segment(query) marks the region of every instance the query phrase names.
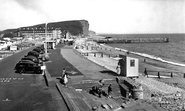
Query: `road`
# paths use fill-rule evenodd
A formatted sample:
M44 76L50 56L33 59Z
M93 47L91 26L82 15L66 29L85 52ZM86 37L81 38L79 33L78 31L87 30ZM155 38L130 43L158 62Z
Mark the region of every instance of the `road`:
M67 111L66 105L65 105L63 100L57 91L54 85L50 86L49 88L46 86L43 78L42 75L26 74L19 74L15 73L14 68L15 64L31 50L34 48L29 48L6 58L2 60L0 60L0 110L3 111L57 111L61 110L63 111Z

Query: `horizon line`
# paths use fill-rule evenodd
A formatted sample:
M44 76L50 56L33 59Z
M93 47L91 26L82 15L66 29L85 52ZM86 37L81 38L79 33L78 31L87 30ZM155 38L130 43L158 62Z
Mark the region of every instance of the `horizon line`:
M114 34L115 35L128 34L185 34L185 33L96 33L96 35L109 35Z

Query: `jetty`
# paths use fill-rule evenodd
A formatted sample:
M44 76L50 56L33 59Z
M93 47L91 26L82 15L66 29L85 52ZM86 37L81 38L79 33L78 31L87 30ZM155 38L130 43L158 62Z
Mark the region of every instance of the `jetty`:
M100 43L168 43L169 42L169 38L163 37L164 38L158 37L154 37L156 38L151 37L153 38L147 37L133 38L118 38L107 37L103 38L94 40L95 42Z

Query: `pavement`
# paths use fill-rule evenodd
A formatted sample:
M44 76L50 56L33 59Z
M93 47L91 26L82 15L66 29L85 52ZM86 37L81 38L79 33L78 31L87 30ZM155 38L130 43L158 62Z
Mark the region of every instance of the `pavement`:
M113 100L105 97L100 98L96 96L89 94L88 91L93 87L91 86L97 85L97 83L100 79L104 79L104 82L108 84L112 83L117 84L115 81L116 76L115 76L108 72L107 69L92 62L82 56L77 52L73 49L73 46L67 46L62 44L58 44L55 50L51 50L49 56L50 60L46 63L46 69L47 69L46 73L48 81L52 82L52 81L56 83L56 86L59 91L61 95L64 99L66 104L67 104L68 109L74 111L87 111L87 109L91 109L94 107L102 108L101 105L108 105L110 109L113 108L115 109L120 107L120 104ZM65 87L60 83L60 79L61 73L63 68L67 68L66 69L69 74L69 81L67 85L69 87ZM118 84L117 86L115 85L117 89L116 91L120 90ZM105 86L105 90L107 88L106 84ZM119 96L121 96L119 92L118 91L117 94L119 93ZM99 110L104 111L103 109L99 109ZM52 83L49 83L49 87L50 85ZM103 72L103 71L107 71L107 72Z

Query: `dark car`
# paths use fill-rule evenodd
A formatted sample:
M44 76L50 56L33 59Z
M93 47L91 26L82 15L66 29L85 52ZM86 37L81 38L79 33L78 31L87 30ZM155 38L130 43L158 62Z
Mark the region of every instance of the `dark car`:
M31 61L35 63L42 64L42 61L41 60L36 58L37 57L31 56L27 56L21 59L22 60L27 60Z
M34 50L33 48L33 51L38 52L40 54L44 54L44 50L43 50L39 48L35 48Z
M44 50L44 45L39 46L35 47L38 48L42 50Z
M26 57L31 58L38 60L40 60L38 58L32 55L25 55L24 58L28 58Z
M39 58L40 54L38 52L34 51L30 51L30 53L29 51L27 55L30 56L28 55L34 56L38 58Z
M31 61L25 60L21 61L20 61L16 64L15 68L16 72L20 73L33 72L39 74L42 72L41 68L42 67L38 65L38 64Z

